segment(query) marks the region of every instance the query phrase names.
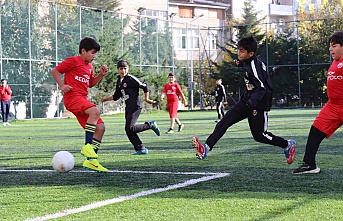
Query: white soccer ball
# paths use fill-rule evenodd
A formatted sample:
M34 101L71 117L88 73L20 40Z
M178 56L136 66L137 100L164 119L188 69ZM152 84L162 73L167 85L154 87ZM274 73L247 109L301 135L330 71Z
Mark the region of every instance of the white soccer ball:
M67 172L73 169L75 161L73 156L70 152L66 151L59 151L53 156L52 161L52 165L54 170L58 172Z

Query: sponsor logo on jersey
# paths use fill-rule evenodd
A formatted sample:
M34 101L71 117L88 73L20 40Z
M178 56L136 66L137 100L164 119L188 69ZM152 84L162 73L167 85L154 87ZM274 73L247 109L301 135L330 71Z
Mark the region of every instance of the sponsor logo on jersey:
M75 76L75 80L80 82L89 84L89 79L91 78L87 75L82 75L84 76Z
M328 74L327 79L330 80L343 80L343 76L339 75L335 75L335 72L333 71L329 71Z
M167 90L167 93L165 94L174 94L176 93L172 90Z

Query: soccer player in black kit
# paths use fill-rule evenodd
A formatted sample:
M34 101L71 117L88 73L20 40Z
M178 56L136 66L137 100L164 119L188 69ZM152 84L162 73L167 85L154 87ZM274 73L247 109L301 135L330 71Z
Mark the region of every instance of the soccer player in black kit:
M265 65L260 59L256 57L255 53L257 49L257 41L252 36L248 37L243 37L238 43L238 59L235 64L244 68L244 81L247 89L238 102L228 111L226 113L221 121L217 123L213 133L209 136L204 144L200 143L197 137L193 137L192 141L192 145L196 152L197 159L205 159L208 153L225 133L230 126L247 118L252 135L255 141L276 146L283 148L287 163L291 164L294 160L296 144L294 140L286 140L281 137L276 136L267 131L268 121L268 112L271 108L272 94L272 86L270 78Z
M148 154L148 150L142 142L137 134L138 133L147 130L151 129L155 132L157 136L160 136L160 131L155 121L146 122L143 124L136 124L138 118L142 110L142 104L141 100L139 96L139 89L143 89L145 96L145 102L152 104L157 103L149 98L149 88L147 83L141 81L134 76L129 74L129 66L128 62L124 60L120 60L117 64L117 69L119 73L115 91L113 95L105 98L100 99L103 102L113 100L115 101L121 98L125 101L125 118L126 120L125 129L127 136L134 147L135 151L134 155Z
M222 80L221 78L217 78L216 81L216 86L214 90L214 91L210 94L215 96L216 105L216 109L218 117L218 119L214 121L217 122L218 122L223 118L224 114L224 104L228 103L227 102L226 94L224 86L222 84Z

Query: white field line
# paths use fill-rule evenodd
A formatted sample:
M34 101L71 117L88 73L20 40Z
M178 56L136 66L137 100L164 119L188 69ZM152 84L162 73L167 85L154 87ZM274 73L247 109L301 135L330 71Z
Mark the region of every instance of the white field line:
M191 179L184 182L172 185L166 186L167 187L153 189L139 192L138 193L126 196L122 196L115 198L97 202L82 206L78 208L70 209L62 211L56 213L34 218L25 220L26 221L42 221L46 220L53 219L69 215L86 211L112 204L141 197L170 190L181 188L198 183L220 178L230 175L229 173L212 173L190 172L165 172L143 171L116 171L112 170L111 172L117 172L122 173L126 172L137 173L152 173L175 174L184 174L188 175L192 174L199 175L208 175L203 177L195 179ZM45 172L51 172L54 170L0 170L0 172L8 171L11 172L30 172L34 171ZM85 172L83 171L72 171L75 172Z
M109 170L108 173L128 173L147 174L169 174L192 175L215 175L219 173L209 172L177 172L157 171L144 171L124 170ZM26 170L20 169L4 169L6 170L0 169L0 172L47 172L60 173L53 170L43 170L25 169ZM69 172L76 173L97 173L96 171L86 170L72 170Z

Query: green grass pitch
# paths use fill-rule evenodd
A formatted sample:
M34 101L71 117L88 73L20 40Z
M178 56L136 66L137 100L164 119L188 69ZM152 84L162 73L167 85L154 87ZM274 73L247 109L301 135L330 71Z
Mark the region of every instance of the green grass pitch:
M181 133L165 134L169 126L169 114L163 111L141 114L138 124L155 119L161 130L161 136L157 137L151 130L138 134L149 150L149 155L132 156L133 148L126 136L124 129L124 115L103 116L106 126L106 131L99 154L99 162L111 171L105 174L90 172L82 168L83 156L79 153L84 141L84 132L74 118L54 120L28 120L12 122L12 127L0 127L0 197L0 221L33 220L145 220L216 220L250 221L275 220L343 220L343 132L341 128L330 138L323 141L317 156L317 164L323 171L319 174L297 175L291 174L292 169L297 168L302 161L309 128L320 109L273 109L269 114L269 131L287 139L293 139L297 141L296 158L292 165L287 164L281 148L258 143L253 140L246 120L231 127L204 161L196 159L194 151L191 147L191 139L195 134L203 142L213 130L217 113L213 111L179 112L179 118L186 125ZM67 150L75 156L75 167L70 173L57 173L52 170L51 161L53 155L59 150Z

